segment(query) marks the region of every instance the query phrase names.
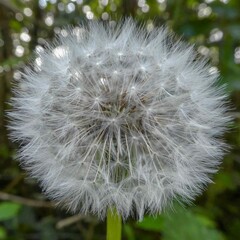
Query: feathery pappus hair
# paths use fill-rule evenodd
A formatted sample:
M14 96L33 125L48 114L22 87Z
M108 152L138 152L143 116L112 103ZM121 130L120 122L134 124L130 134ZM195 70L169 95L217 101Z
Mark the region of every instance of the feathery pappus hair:
M221 137L230 119L227 114L228 107L224 89L217 86L218 73L209 72L210 67L205 60L199 58L192 46L174 38L165 28L155 28L150 32L130 19L113 26L95 21L64 30L66 34L58 36L54 43L50 43L48 47L36 53L36 58L22 73L22 77L14 89L15 95L11 101L13 109L10 113L10 133L12 140L20 142L19 160L24 168L39 181L46 195L61 205L76 213L94 214L101 218L105 218L107 208L115 207L120 215L125 219L132 215L141 220L146 212L153 214L159 213L176 199L182 202L192 201L211 180L211 175L216 172L226 147Z

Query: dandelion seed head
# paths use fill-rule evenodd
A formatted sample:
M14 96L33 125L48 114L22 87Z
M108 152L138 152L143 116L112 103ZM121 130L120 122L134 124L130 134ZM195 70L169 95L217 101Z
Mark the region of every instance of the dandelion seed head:
M59 35L58 39L46 49L37 53L36 59L23 75L19 85L15 89L15 96L12 100L13 111L9 113L11 120L10 128L12 139L21 142L19 157L22 164L32 175L40 181L46 195L73 212L92 213L104 219L108 207L115 207L125 220L131 215L141 219L146 212L153 214L161 212L176 199L185 202L192 201L211 180L211 175L216 171L224 152L225 145L220 138L230 120L227 115L226 97L222 89L216 86L218 73L210 74L208 64L199 58L192 47L180 41L175 42L173 37L163 28L157 28L149 32L143 27L138 27L133 20L127 20L115 26L106 25L94 21L85 26L79 26L80 35L71 29L64 29L66 36Z

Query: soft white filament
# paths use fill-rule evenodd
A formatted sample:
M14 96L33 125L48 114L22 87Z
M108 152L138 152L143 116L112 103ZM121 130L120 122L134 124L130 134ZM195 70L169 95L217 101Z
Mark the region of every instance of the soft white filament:
M146 211L152 214L160 212L176 198L181 201L189 201L202 191L205 185L211 181L209 175L215 172L223 154L224 144L220 138L229 119L226 115L225 97L222 89L216 86L218 75L209 73L209 66L202 60L198 59L193 49L180 41L175 42L165 29L156 28L149 33L142 27L138 27L131 19L113 27L94 22L86 26L78 26L79 31L68 29L66 36L60 36L56 42L37 54L36 61L23 73L23 77L15 89L16 95L12 100L14 110L10 113L11 121L11 135L13 139L21 142L20 160L24 167L39 181L48 196L74 212L93 213L105 218L107 208L114 206L125 219L131 214L141 219Z

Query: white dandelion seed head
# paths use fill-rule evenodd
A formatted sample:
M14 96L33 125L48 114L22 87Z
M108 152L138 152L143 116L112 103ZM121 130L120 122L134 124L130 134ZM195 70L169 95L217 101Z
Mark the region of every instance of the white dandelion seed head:
M37 60L27 69L15 90L15 96L12 100L14 110L10 113L11 121L10 127L12 140L21 141L20 161L33 177L38 179L47 195L73 212L92 213L104 219L108 207L115 207L124 219L131 215L141 219L146 211L151 214L159 213L175 199L185 202L190 201L203 190L204 186L209 183L211 174L215 172L223 154L225 146L220 138L230 120L226 113L226 97L221 89L215 85L219 75L209 73L209 67L206 62L198 58L192 47L180 41L175 42L173 37L164 28L156 28L149 33L144 27L138 27L134 20L127 20L114 27L93 21L86 26L79 26L79 32L67 28L65 37L59 35L58 40L43 51L37 53Z

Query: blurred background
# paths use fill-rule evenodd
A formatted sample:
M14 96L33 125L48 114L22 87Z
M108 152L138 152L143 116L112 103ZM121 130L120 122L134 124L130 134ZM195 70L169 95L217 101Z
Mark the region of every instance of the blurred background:
M197 50L200 54L209 58L212 64L210 71L220 71L221 75L220 84L227 84L227 91L235 108L232 113L235 118L234 128L225 135L226 141L231 145L231 149L225 157L218 173L214 178L215 183L210 185L203 195L198 198L192 206L184 208L176 206L174 211L169 211L155 218L147 217L140 224L130 219L126 222L123 228L123 239L128 240L224 240L235 240L240 239L240 0L207 0L203 1L193 0L87 0L0 0L0 239L15 240L65 240L69 239L96 240L105 239L105 223L98 220L91 216L71 215L62 210L54 208L52 203L45 199L36 182L25 174L14 159L17 146L8 141L6 126L7 122L4 111L10 107L6 104L11 95L11 80L21 78L20 69L33 55L34 50L38 51L45 46L47 40L51 40L56 33L65 35L67 31L60 29L68 24L75 25L81 22L97 19L101 21L110 21L114 24L117 20L130 15L140 22L147 22L146 26L149 31L156 25L166 25L185 40L195 44Z

